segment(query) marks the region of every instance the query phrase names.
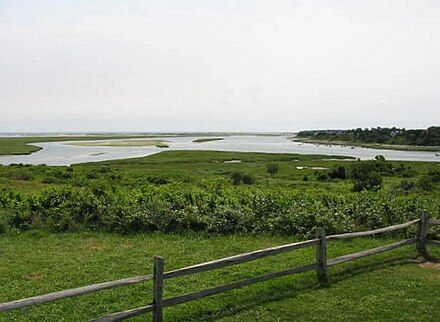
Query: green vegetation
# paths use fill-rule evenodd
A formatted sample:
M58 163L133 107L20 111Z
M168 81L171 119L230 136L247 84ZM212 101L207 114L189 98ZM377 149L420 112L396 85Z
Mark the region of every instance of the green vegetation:
M382 178L379 171L377 169L377 162L356 162L352 167L350 172L350 176L354 182L353 191L362 191L363 189L370 190L376 190L381 188L382 184ZM343 170L340 168L341 172Z
M14 165L0 167L0 302L121 278L152 273L152 256L163 255L168 270L223 257L312 237L317 226L323 225L329 234L377 228L417 218L417 210L426 207L434 217L440 218L440 171L438 162L390 162L380 156L368 162L332 156L250 153L207 151L165 151L148 157L77 165L66 167ZM314 272L269 281L165 310L165 319L173 321L271 321L275 320L322 321L384 320L435 321L433 313L439 305L440 283L438 269L422 267L414 261L414 246L329 269L330 286L324 289L317 284ZM0 314L0 321L57 320L86 320L110 313L143 305L151 300L151 283L142 283L25 309ZM167 281L165 285L165 296L169 297L311 262L315 259L314 248L298 251L215 271ZM384 236L329 244L329 258L390 243L399 238L414 236L415 226L408 231ZM430 228L429 238L440 238L440 229ZM273 176L268 175L268 164L276 164L278 172ZM430 246L429 252L438 259L440 250ZM369 180L379 177L381 185L370 184ZM361 189L353 188L366 182Z
M409 130L397 128L382 128L380 127L368 129L362 129L360 128L348 130L314 130L302 131L298 133L297 138L310 142L340 144L349 144L375 148L390 148L412 150L417 150L440 151L440 127L433 126L426 129Z
M440 282L438 269L420 266L414 259L414 246L335 267L329 269L330 286L326 289L318 286L314 272L305 273L253 285L211 297L166 309L164 318L168 321L304 321L344 321L367 320L416 321L436 321L436 312L440 295ZM164 256L166 271L197 263L276 245L292 242L292 237L260 235L256 236L242 235L221 236L215 235L177 235L160 233L124 236L102 233L84 233L50 234L39 231L32 231L21 234L11 233L0 237L0 302L116 279L152 273L152 256L159 255ZM141 306L150 302L152 297L151 281L91 294L0 314L0 321L86 321L109 313ZM165 298L174 296L312 262L315 256L313 247L205 273L169 280L164 284ZM395 240L387 238L370 238L343 242L331 242L328 246L329 257L334 257L368 248L380 246ZM438 257L440 253L438 248L430 247L429 252ZM149 315L137 317L134 321L144 321Z
M249 185L255 183L255 179L252 175L244 173L237 171L235 171L231 173L231 180L233 185L236 186L241 184L241 183Z
M273 177L277 174L279 170L279 166L278 163L270 163L266 165L267 173L272 177Z
M0 155L15 155L30 154L34 152L39 151L41 148L32 144L32 143L43 142L75 141L92 140L120 139L133 138L141 138L152 137L154 136L142 135L138 136L122 135L86 135L84 136L62 136L46 137L48 136L40 137L0 137Z
M192 141L195 143L201 143L213 141L217 141L224 140L224 138L199 138L201 139L196 139Z
M325 156L317 156L201 151L168 151L142 158L112 161L66 167L28 166L17 165L0 167L0 214L3 230L25 230L38 227L51 231L69 231L88 230L126 233L159 231L174 232L190 231L227 234L234 233L267 233L291 235L303 238L313 236L316 225L324 225L330 233L334 233L380 227L415 218L418 209L427 208L437 217L440 206L438 164L410 162L406 163L389 162L380 157L373 161L346 161L330 160ZM268 164L277 164L277 176L267 177ZM242 163L223 163L232 160L240 159ZM328 168L317 172L313 167ZM344 171L347 178L341 178Z

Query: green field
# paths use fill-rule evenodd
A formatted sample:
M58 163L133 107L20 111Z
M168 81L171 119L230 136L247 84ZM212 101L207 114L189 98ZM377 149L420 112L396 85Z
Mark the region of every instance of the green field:
M257 284L164 310L165 321L293 321L343 321L364 320L387 321L436 321L435 313L439 305L440 291L440 274L438 269L420 266L415 259L414 247L410 246L399 250L335 267L329 269L329 287L319 287L314 271ZM0 285L0 302L116 279L152 273L152 256L159 255L164 256L166 271L201 262L294 241L292 237L236 235L228 236L149 234L127 236L99 233L46 234L40 231L32 231L22 234L8 234L0 237ZM0 321L83 321L118 311L145 305L152 301L151 281L131 286L123 287L0 314ZM223 269L165 281L165 297L170 297L312 262L315 256L313 247ZM369 239L329 243L329 258L390 243L392 239ZM429 249L432 254L440 256L439 249ZM133 321L144 321L146 317L139 317Z
M324 226L329 234L378 228L418 218L418 209L427 208L433 217L440 218L439 164L426 162L393 162L380 159L363 162L332 156L225 152L215 151L165 151L148 157L58 167L17 165L0 166L0 289L0 302L111 280L151 273L153 255L163 255L168 270L240 253L311 238L317 226ZM329 269L330 287L320 287L313 272L277 279L164 310L167 321L349 321L357 320L394 321L436 321L435 311L440 304L440 273L437 267L421 266L415 258L414 245ZM151 301L151 286L148 282L21 310L0 314L0 321L18 320L82 321L117 311L144 305ZM165 285L165 296L169 297L312 262L315 256L313 248L294 252L224 269L167 281ZM383 236L329 244L329 258L383 245L416 234L414 227L405 232ZM354 169L365 171L371 168L382 178L381 187L354 193ZM428 238L440 238L440 230L431 228ZM271 176L268 172L269 164L276 164L279 170ZM428 248L433 257L440 258L440 249ZM347 173L347 178L332 177L341 173L341 166Z

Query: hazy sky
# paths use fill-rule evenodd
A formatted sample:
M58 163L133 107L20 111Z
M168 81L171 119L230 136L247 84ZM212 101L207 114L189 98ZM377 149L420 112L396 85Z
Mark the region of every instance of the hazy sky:
M96 1L90 0L0 0L0 131L107 131L111 130L152 131L292 131L304 129L382 126L423 127L440 124L440 0L364 0L281 1L269 0L159 0L155 1L115 0Z

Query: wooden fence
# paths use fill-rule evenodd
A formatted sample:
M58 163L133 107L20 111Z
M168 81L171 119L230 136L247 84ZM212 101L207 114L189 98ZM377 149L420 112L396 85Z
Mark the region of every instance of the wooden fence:
M154 270L153 274L117 280L33 297L0 304L0 312L27 307L34 305L77 296L93 292L146 281L153 280L153 300L151 304L126 311L114 313L92 321L118 321L150 312L153 312L153 321L162 321L163 308L184 303L248 285L269 280L275 278L309 271L316 270L319 282L323 284L327 283L327 268L332 266L406 246L415 244L419 255L426 259L428 255L426 248L427 244L440 246L440 240L427 240L428 225L440 225L440 219L429 219L429 213L423 210L419 219L405 223L369 231L349 233L326 236L325 229L320 227L316 229L316 239L268 248L199 264L175 270L164 272L164 258L154 256ZM316 262L311 264L251 278L212 288L165 299L163 299L163 284L164 280L221 268L247 262L303 248L316 246ZM392 232L408 228L417 224L418 226L416 237L383 246L331 259L327 259L326 243L329 241L376 235L382 233Z

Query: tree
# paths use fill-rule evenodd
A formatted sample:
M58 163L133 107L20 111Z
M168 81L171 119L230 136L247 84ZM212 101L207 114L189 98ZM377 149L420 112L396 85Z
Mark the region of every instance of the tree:
M279 169L279 165L276 163L270 163L266 165L267 171L268 174L273 177L278 173Z

